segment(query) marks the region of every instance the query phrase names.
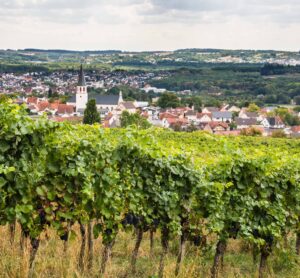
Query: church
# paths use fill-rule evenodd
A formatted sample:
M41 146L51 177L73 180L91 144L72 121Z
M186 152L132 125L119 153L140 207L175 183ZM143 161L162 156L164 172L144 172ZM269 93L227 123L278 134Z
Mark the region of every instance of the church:
M120 91L119 95L96 95L90 96L87 91L87 87L85 79L84 71L83 70L83 66L81 65L79 73L78 82L76 91L76 95L75 95L66 103L75 107L77 113L83 114L86 107L87 102L91 99L95 99L96 101L97 110L102 114L106 114L116 109L123 101L122 92Z

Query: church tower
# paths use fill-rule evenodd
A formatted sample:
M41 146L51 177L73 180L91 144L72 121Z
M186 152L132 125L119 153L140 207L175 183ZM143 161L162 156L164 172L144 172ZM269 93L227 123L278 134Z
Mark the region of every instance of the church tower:
M87 88L84 75L82 63L81 65L79 75L77 88L76 95L76 111L81 113L85 110L87 102L88 102L88 97Z

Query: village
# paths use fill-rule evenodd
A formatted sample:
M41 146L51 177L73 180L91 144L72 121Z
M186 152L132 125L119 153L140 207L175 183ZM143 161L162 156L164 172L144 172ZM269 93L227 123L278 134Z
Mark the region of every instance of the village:
M120 84L126 84L133 87L142 88L146 95L150 91L163 94L166 90L154 88L147 84L147 80L154 77L152 73L125 76L117 73L106 74L102 79L88 76L84 73L82 65L78 74L68 73L54 74L47 78L41 74L16 76L12 74L3 74L1 79L0 90L6 94L17 91L22 92L14 101L20 104L25 104L33 118L46 114L52 120L60 122L65 121L76 123L81 123L87 102L91 99L95 99L97 109L100 114L102 126L106 128L120 127L120 118L123 112L127 111L132 114L137 113L154 126L172 129L176 131L191 131L202 130L211 133L223 135L235 135L256 133L266 136L278 135L292 137L300 137L300 125L295 124L291 126L283 120L284 115L290 115L299 121L300 113L290 108L279 108L274 106L260 108L253 103L246 107L240 107L224 103L221 107L201 107L200 111L193 106L187 106L172 108L162 108L157 105L158 96L149 101L125 101L120 90L118 94L96 95L88 94L88 87L100 88L111 87ZM67 91L72 92L70 97L66 98L66 101L49 99L46 94L50 89L51 82L57 85L57 92L62 95ZM32 95L33 90L42 94L40 95ZM27 86L33 82L35 86ZM162 78L157 74L157 78ZM281 113L276 113L281 109Z

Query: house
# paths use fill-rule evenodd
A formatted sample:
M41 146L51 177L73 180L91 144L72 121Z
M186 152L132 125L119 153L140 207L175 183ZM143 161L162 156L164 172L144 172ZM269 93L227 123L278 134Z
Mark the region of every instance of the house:
M265 128L278 129L282 129L286 126L285 125L279 116L274 116L276 117L268 117L264 119L261 121L261 125Z
M136 108L141 108L141 109L149 106L149 102L145 101L135 101L134 104Z
M26 101L27 104L37 104L39 100L38 99L37 97L28 97Z
M251 118L255 118L258 122L261 122L264 118L263 116L255 112L248 112L247 110L243 109L242 109L239 114L239 117L242 118L247 119Z
M208 123L212 121L211 114L199 113L197 115L197 122L200 123Z
M63 116L61 117L73 115L75 111L74 112L74 107L72 105L62 104L58 104L58 106L55 114L59 115L57 116Z
M165 118L174 118L174 119L178 118L178 116L172 113L168 112L162 112L164 113L160 113L159 118L161 120L163 120Z
M188 120L187 119L171 118L166 118L162 119L162 126L166 128L174 128L174 126L178 125L182 127L183 126L187 125L188 124Z
M226 110L233 113L236 112L234 113L238 113L242 110L238 107L233 105L233 106L230 107Z
M296 133L300 134L300 126L293 126L292 128L291 126L291 131L294 133Z
M125 101L127 102L121 102L118 107L118 110L119 108L122 112L126 110L127 111L130 113L136 113L136 107L134 103L135 102L129 101Z
M247 119L252 118L258 119L257 118L260 116L255 112L248 112L244 110L241 110L239 114L239 118Z
M190 110L185 113L185 118L189 119L187 120L189 121L193 121L193 122L197 121L197 112L193 110Z
M216 122L225 122L229 123L232 122L232 113L230 112L225 111L227 112L225 112L220 111L216 112L212 112L212 120Z
M117 116L112 114L113 113L110 113L104 118L102 126L105 128L112 128L120 126L120 122L118 117Z
M229 125L227 123L223 122L210 122L205 125L204 126L203 130L206 131L214 133L224 131L228 131L229 129Z
M237 129L243 129L248 128L254 126L258 125L257 124L257 120L254 118L237 118L236 117L235 122L237 126Z
M206 113L207 115L207 113L218 112L219 110L219 108L215 107L205 107L202 109L202 113Z

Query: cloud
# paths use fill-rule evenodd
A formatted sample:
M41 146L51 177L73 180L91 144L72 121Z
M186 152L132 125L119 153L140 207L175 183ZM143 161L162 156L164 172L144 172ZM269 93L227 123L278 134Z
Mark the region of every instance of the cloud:
M94 20L103 23L116 23L119 18L120 22L124 18L121 13L111 13L112 9L111 6L123 7L127 8L139 2L138 0L109 0L111 1L103 0L0 0L0 13L1 17L0 22L4 20L7 21L15 21L16 19L20 20L28 18L35 20L52 22L55 23L61 22L62 23L76 24L76 23L80 24Z
M195 47L258 48L274 48L297 49L300 44L300 36L296 36L300 30L300 0L172 0L0 0L0 31L1 35L0 48L12 48L31 47L85 49L103 49L107 48L139 50L148 49L171 49L191 47Z
M239 17L250 21L261 20L266 20L281 24L291 24L296 22L300 22L300 4L299 0L287 0L283 1L279 0L204 0L0 0L0 13L1 17L0 22L4 20L12 20L28 18L32 18L36 20L78 24L95 20L102 23L123 24L125 20L130 21L134 18L137 21L144 23L151 24L171 22L177 22L189 24L196 23L227 22L231 20L231 17Z
M226 22L230 20L230 17L240 17L250 21L261 20L267 20L273 22L290 24L291 23L300 22L300 1L296 0L288 0L284 1L278 0L225 0L184 0L186 1L178 0L147 0L148 8L147 10L140 11L147 23L151 21L151 17L156 20L153 22L176 22L176 19L183 21L181 17L185 17L187 24L192 21L201 23L220 22Z

